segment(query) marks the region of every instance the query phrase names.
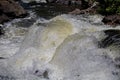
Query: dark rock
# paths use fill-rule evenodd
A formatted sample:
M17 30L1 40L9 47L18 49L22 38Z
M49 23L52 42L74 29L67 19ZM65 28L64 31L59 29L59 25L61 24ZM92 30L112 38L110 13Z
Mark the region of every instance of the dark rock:
M113 76L114 75L118 75L118 72L116 72L112 71Z
M13 13L10 15L18 16L22 16L20 15L26 14L26 12L19 4L12 0L0 0L0 7L1 5L0 9L4 12L2 13L7 13L5 14L9 13L7 14Z
M110 16L105 16L102 21L103 22L106 24L111 25L116 25L120 24L120 15L108 15Z
M112 29L108 30L105 30L104 32L106 35L106 37L99 42L99 46L102 48L104 48L108 47L112 45L118 46L119 48L120 44L120 30L117 30ZM117 60L118 60L118 59L117 58Z
M16 26L27 27L29 27L36 21L33 17L32 19L24 19L21 21L14 23Z
M91 6L89 7L86 9L81 9L83 10L77 9L76 9L71 12L68 13L71 14L87 14L85 13L90 14L96 14L97 13L98 3L96 2L92 3L94 4L90 3L86 4ZM80 4L83 5L85 4ZM93 5L91 5L91 4L92 4Z
M0 80L16 80L14 77L6 76L0 75Z
M4 57L0 57L0 59L6 59Z
M18 3L13 0L0 0L0 23L10 20L12 18L20 17L24 17L28 14L27 13L23 8L24 7L21 7Z
M105 30L104 33L108 36L113 36L119 34L120 34L120 30L114 29L108 29L110 30Z
M0 36L4 34L4 31L2 27L0 25ZM1 60L1 56L0 58Z
M116 57L118 58L115 58L115 61L117 65L120 65L120 57Z
M117 67L116 68L120 69L120 64L115 66Z
M43 76L44 78L49 79L48 75L48 71L45 71L43 74Z
M10 20L10 18L4 14L3 14L1 15L0 16L0 23L2 23Z

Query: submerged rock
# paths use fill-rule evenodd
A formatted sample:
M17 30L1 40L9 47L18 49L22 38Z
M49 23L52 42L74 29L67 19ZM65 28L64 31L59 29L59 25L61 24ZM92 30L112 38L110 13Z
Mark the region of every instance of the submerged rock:
M105 30L104 32L106 36L105 38L101 40L100 45L100 47L104 48L108 47L112 45L118 46L119 48L120 44L120 30L111 29L109 30Z
M15 78L7 76L0 75L0 80L17 80Z
M4 31L2 27L0 25L0 36L4 34Z

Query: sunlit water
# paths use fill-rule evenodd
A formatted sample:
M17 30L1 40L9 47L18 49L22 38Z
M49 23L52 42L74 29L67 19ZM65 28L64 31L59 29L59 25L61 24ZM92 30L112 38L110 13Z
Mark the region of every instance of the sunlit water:
M76 16L70 15L61 15L56 17L49 20L42 19L38 19L34 17L27 18L27 20L32 20L30 25L26 24L19 24L21 20L22 19L13 21L4 25L5 26L5 35L1 37L0 42L0 57L6 58L0 60L0 78L4 80L120 80L120 71L117 63L115 59L120 57L119 51L119 47L114 48L112 46L104 48L100 48L99 43L102 39L106 37L104 30L114 29L113 28L105 25L101 22L102 16L98 15L91 16L85 15L80 15ZM114 28L119 30L120 26ZM36 19L38 20L33 20Z

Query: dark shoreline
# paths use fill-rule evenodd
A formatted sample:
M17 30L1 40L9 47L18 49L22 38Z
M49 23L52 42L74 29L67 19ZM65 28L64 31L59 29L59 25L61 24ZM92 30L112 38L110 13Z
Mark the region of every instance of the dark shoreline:
M67 4L59 3L51 2L53 3L38 3L34 1L29 3L24 3L20 0L9 0L8 1L8 2L6 2L7 0L5 0L4 2L0 1L0 4L3 4L5 1L8 8L9 6L11 7L11 9L10 7L11 11L3 10L5 9L4 6L0 8L0 13L1 11L0 18L1 18L0 23L3 24L3 23L11 20L17 18L23 18L27 16L28 15L30 15L27 12L27 10L30 10L36 13L38 17L42 17L48 19L49 19L55 16L62 14L68 14L73 11L74 16L75 15L88 14L92 15L90 14L94 15L95 14L99 14L97 10L99 6L100 5L98 5L93 8L91 8L91 7L93 3L94 2L89 3L91 2L86 2L79 4L68 2ZM114 27L115 26L120 25L120 15L118 14L114 14L110 15L103 15L104 17L102 21L104 23L108 25L110 25ZM18 6L15 6L11 6L12 5L14 4ZM9 1L11 1L13 3L8 3ZM12 12L12 8L14 7L15 9L14 11L14 8ZM79 1L81 0L77 0Z

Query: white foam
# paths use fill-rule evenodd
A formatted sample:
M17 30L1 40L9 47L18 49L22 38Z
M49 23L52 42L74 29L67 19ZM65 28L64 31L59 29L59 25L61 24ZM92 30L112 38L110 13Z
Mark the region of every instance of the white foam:
M103 54L104 50L100 50L99 47L98 49L95 43L96 42L93 36L82 35L78 34L76 34L67 38L57 49L52 61L50 62L52 65L57 67L57 70L53 70L53 73L51 77L51 80L59 80L60 77L61 79L62 80L80 80L78 79L85 80L118 80L119 78L113 75L112 72L113 71L115 71L115 68L113 64L109 62L109 60L104 58ZM59 71L61 72L58 72ZM57 74L58 73L60 74Z
M46 3L46 0L21 0L25 3L29 3L33 1L38 2L42 2Z
M103 30L112 29L114 28L107 26L106 26L102 24L98 25L89 23L89 22L82 19L85 17L80 16L79 18L75 16L67 15L62 15L54 18L50 20L39 20L34 23L29 29L28 33L26 34L25 38L22 43L19 47L19 51L18 49L15 50L16 54L8 59L6 59L4 64L1 65L1 66L5 64L5 66L8 70L10 72L9 75L13 76L16 78L20 79L33 80L33 79L38 80L67 80L113 80L119 80L119 75L113 75L112 72L116 72L116 68L115 67L113 62L112 64L112 57L114 57L110 55L114 55L115 51L111 51L109 55L110 49L102 49L98 48L97 43L104 35ZM100 19L96 19L99 21L93 22L96 23L100 22ZM107 58L103 57L105 56L109 56ZM117 30L120 27L116 27ZM16 32L12 34L16 35ZM47 73L44 72L47 71Z

